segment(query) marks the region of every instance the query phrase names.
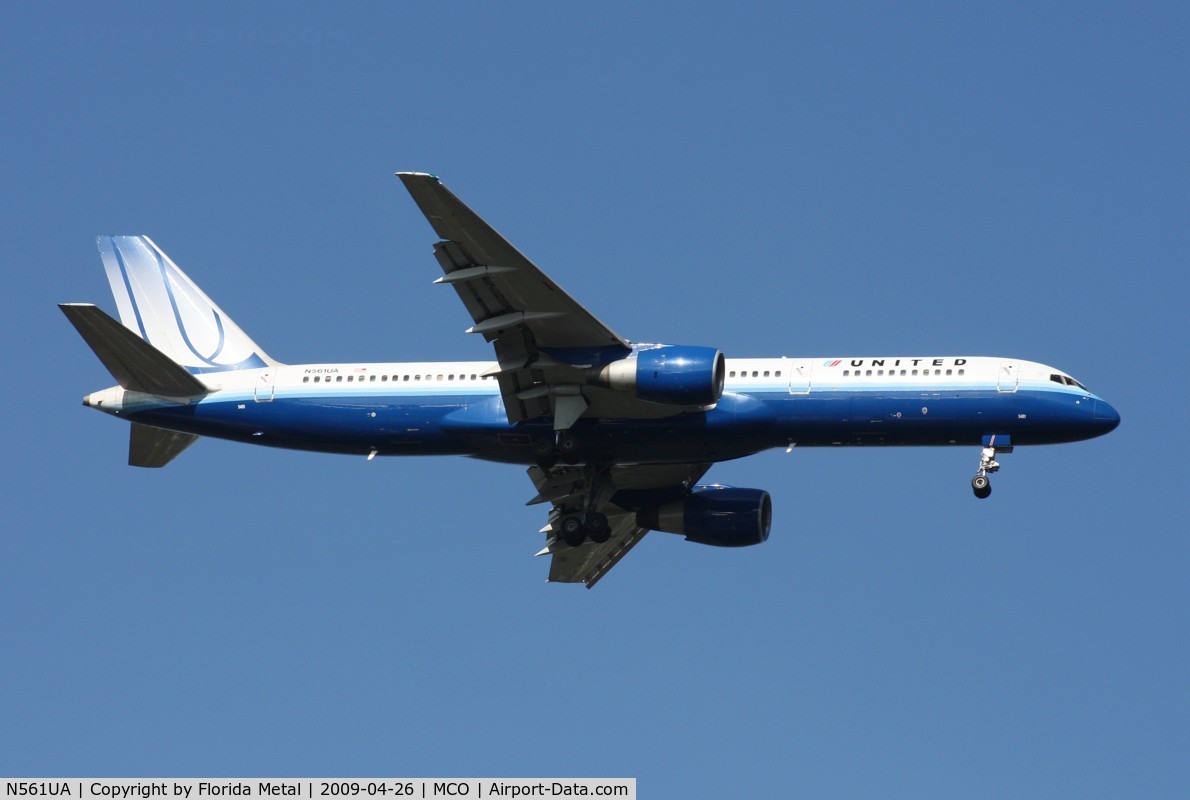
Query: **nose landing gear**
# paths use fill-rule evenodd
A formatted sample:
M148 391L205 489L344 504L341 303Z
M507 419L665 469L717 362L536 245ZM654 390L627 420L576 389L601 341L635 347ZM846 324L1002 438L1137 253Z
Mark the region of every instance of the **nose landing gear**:
M994 443L995 437L991 437L991 442L984 446L981 453L980 465L976 474L971 481L971 487L976 498L984 499L991 495L991 487L989 475L1000 470L1000 463L994 459L998 449ZM1012 452L1012 446L998 448L1003 452Z

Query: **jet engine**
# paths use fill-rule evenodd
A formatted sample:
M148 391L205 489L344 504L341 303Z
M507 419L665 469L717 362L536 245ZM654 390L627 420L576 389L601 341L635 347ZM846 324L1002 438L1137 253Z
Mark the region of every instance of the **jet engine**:
M725 376L725 358L718 349L695 346L661 345L638 350L634 356L615 361L601 368L595 377L595 383L617 390L630 392L644 400L668 405L691 406L711 406L718 402L723 392Z
M722 547L736 547L758 544L767 540L771 524L772 506L770 494L763 490L722 486L699 486L684 499L637 512L637 524L648 529L685 535L687 541Z

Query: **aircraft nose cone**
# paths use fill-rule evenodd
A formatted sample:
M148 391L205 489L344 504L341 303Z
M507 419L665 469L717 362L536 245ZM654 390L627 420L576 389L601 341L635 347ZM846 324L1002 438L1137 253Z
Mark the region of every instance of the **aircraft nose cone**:
M1105 434L1115 429L1120 424L1120 414L1108 403L1100 399L1095 399L1093 409L1093 419L1097 426L1101 427L1101 432Z

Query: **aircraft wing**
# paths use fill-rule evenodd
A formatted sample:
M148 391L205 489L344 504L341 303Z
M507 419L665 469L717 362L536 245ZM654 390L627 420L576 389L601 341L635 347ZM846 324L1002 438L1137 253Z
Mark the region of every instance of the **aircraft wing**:
M625 555L641 540L648 531L635 525L635 514L627 513L622 515L609 517L612 533L611 537L607 542L600 544L589 542L578 548L572 548L562 543L552 555L548 582L584 583L590 589Z
M542 529L547 535L546 546L537 555L551 554L549 582L583 583L590 589L641 540L648 530L636 524L636 513L618 505L617 501L633 507L633 501L648 497L658 504L684 497L709 468L710 464L679 464L675 465L623 465L601 468L581 466L550 468L530 467L528 473L539 493L530 503L552 502L548 524ZM586 510L598 511L609 517L610 537L602 544L589 539L577 548L567 545L555 530L563 516Z
M584 395L578 372L590 365L555 359L548 350L611 351L618 358L630 352L631 346L571 297L444 186L436 176L420 173L397 173L441 240L433 249L445 275L436 282L453 286L475 323L467 332L481 334L495 346L499 369L497 376L511 423L552 414L558 430L566 429L590 406L591 398Z

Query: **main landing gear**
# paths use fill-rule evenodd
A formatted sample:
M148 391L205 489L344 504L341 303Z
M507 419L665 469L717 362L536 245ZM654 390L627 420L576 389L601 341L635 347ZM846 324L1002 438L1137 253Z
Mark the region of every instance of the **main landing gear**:
M570 547L580 547L588 537L594 542L600 544L608 541L611 531L608 519L604 514L594 511L576 513L565 516L560 523L560 536Z
M988 475L1000 470L1000 464L995 460L996 448L992 446L983 447L979 468L976 474L972 479L971 484L974 495L980 499L986 499L991 493L991 485Z
M534 441L532 447L535 459L540 467L547 470L554 466L559 460L568 464L577 463L580 459L580 443L576 436L569 431L559 431L551 438L542 437Z

